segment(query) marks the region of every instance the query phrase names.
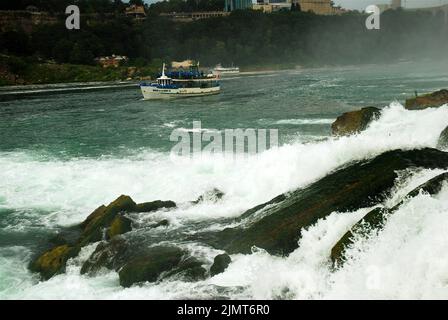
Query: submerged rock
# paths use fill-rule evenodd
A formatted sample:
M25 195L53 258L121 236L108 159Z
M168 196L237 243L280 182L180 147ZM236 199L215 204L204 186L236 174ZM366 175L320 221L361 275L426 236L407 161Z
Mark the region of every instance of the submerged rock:
M198 204L201 203L205 201L209 201L215 203L222 199L222 197L226 194L220 190L216 188L210 190L199 196L197 200L191 202L194 204Z
M438 107L448 103L448 90L442 88L442 90L428 94L419 96L406 100L405 107L410 110L420 110L432 107Z
M65 272L66 263L68 259L76 256L79 252L79 248L66 245L62 245L51 249L45 252L30 264L29 269L34 272L38 272L41 276L43 280L48 280L53 276Z
M225 271L225 270L229 265L231 263L231 259L229 255L227 254L219 254L221 255L217 255L214 259L214 262L210 269L210 275L213 276L214 276L221 273Z
M448 127L446 127L441 133L438 140L437 147L439 149L448 149Z
M135 212L151 212L159 210L165 208L174 208L176 207L176 203L172 201L162 201L158 200L158 201L147 202L136 205Z
M332 134L338 136L355 134L360 132L366 129L369 124L374 120L378 119L381 113L380 109L373 107L367 107L355 111L347 112L338 117L332 125Z
M298 241L301 236L301 230L309 227L333 212L353 211L362 208L374 206L382 202L388 195L395 183L398 171L410 168L448 168L448 154L435 149L427 149L407 151L398 150L386 152L371 160L362 161L341 169L327 176L303 189L299 189L286 195L282 202L277 202L277 198L264 204L264 207L269 208L269 214L262 217L246 226L225 229L219 232L202 236L204 241L215 248L224 250L230 254L237 253L250 253L253 246L265 249L270 253L284 255L290 253L298 247Z
M332 249L330 257L335 266L339 266L343 264L344 260L344 255L345 249L353 243L354 235L360 233L368 232L372 230L379 230L384 226L385 220L388 215L392 214L398 210L405 200L390 209L384 208L376 208L369 212L346 233L336 244ZM407 194L406 199L412 198L416 196L421 192L425 192L431 195L434 195L440 192L445 182L448 181L448 173L443 173L431 179L425 183L419 186Z

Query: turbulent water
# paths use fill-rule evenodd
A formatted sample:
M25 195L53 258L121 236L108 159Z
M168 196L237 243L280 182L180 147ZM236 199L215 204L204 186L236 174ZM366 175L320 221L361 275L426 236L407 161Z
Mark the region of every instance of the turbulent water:
M435 147L440 133L448 123L448 106L415 112L406 111L400 102L418 92L432 91L448 86L448 64L403 64L399 65L318 69L244 75L222 81L223 93L217 96L160 102L141 101L138 88L119 88L100 91L52 92L50 87L45 93L0 95L0 251L0 298L79 299L106 299L245 298L270 299L389 298L448 298L448 186L435 196L421 194L402 205L397 213L390 217L382 231L365 238L360 237L347 253L348 261L341 269L333 271L329 262L329 251L342 235L370 209L332 214L304 232L298 249L287 257L274 257L259 249L248 255L232 255L232 263L225 272L203 281L192 283L171 280L124 289L120 287L117 272L105 272L95 277L81 276L78 271L95 246L84 247L79 257L69 261L66 273L43 282L27 270L27 265L39 242L60 227L79 223L100 204L107 204L121 194L128 194L136 201L173 200L180 204L174 211L157 213L152 217L141 215L137 222L143 225L155 217L169 219L171 230L225 217L233 217L284 192L304 186L353 161L370 158L387 150ZM279 129L280 147L260 154L237 160L215 156L183 162L173 162L169 152L174 143L168 139L175 128L191 130L193 120L201 120L203 129L248 128L275 128ZM367 105L384 107L381 118L359 135L337 139L330 136L330 124L340 113ZM438 170L419 170L400 178L388 203L393 204L415 187L444 171ZM218 188L226 194L220 202L205 202L195 206L182 205L213 188ZM211 263L218 251L191 243L185 246Z

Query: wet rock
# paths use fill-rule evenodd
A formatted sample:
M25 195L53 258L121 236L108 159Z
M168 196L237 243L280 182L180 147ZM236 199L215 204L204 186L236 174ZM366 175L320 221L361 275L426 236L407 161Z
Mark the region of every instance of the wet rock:
M142 255L134 258L128 261L119 272L120 285L124 287L129 287L136 283L145 282L156 282L163 272L167 272L172 270L180 264L184 253L180 248L171 246L158 246L150 248Z
M203 235L202 240L215 248L224 250L230 254L237 253L250 253L253 246L267 250L269 253L283 255L288 254L297 248L302 229L309 227L333 212L353 211L362 208L374 206L385 200L395 183L398 171L410 168L448 168L448 154L435 149L428 149L406 151L398 150L386 152L373 159L358 162L337 171L304 188L285 194L285 199L281 203L274 199L266 203L264 207L269 209L269 213L243 227L228 228L216 233Z
M119 235L123 234L132 230L132 221L128 218L122 215L117 215L112 221L109 228L107 230L106 235L107 239L110 239L118 235Z
M170 208L174 208L176 207L176 203L172 201L162 201L158 200L158 201L147 202L143 203L137 205L135 211L138 212L151 212L159 210L165 208L169 209Z
M437 147L439 149L445 150L448 149L448 127L446 127L441 133L438 140Z
M48 280L53 276L65 272L66 263L68 259L76 256L79 252L79 248L66 245L62 245L51 249L45 252L33 261L30 263L29 269L34 272L38 272L41 276L43 280Z
M448 90L442 88L442 90L428 94L419 96L406 100L405 107L410 110L420 110L432 107L438 107L448 103Z
M352 244L354 239L354 234L362 233L373 229L380 229L384 222L385 216L388 214L389 210L385 208L376 208L368 213L349 230L332 248L330 256L334 266L338 266L342 265L344 256L344 252L346 248Z
M121 212L132 212L136 210L136 203L128 196L122 195L106 207L102 206L97 209L90 215L87 218L81 225L84 227L79 242L80 246L84 246L90 243L99 241L103 239L104 229L108 228L117 215Z
M332 134L338 136L355 134L360 132L366 129L369 124L374 120L378 119L382 110L374 107L366 107L359 110L348 112L341 115L336 120L332 125Z
M166 219L164 219L156 223L152 226L152 228L165 227L169 226L169 221Z
M222 197L226 194L220 190L216 188L213 188L215 189L210 190L199 196L197 200L193 201L191 203L198 204L205 201L206 201L215 203L222 199Z
M202 280L206 278L206 273L207 273L206 269L202 266L203 262L199 261L196 257L188 257L182 260L174 269L164 274L163 278L175 277L184 281L192 282Z
M49 248L63 245L76 246L77 243L79 238L82 231L82 228L78 225L74 225L76 226L72 226L61 229L58 233L49 239Z
M217 255L214 259L214 262L210 269L210 275L213 276L214 276L221 273L225 271L225 270L229 265L231 263L231 259L229 255L225 254L219 254L221 255Z
M65 264L69 257L77 256L81 248L91 243L97 242L106 239L114 239L118 236L128 232L132 230L132 221L124 215L124 213L141 212L149 212L165 208L171 208L177 206L173 201L154 201L137 205L129 196L122 195L107 206L102 205L93 211L81 224L71 227L63 229L44 246L44 248L50 249L39 255L30 265L30 270L40 272L46 279L59 272L65 271ZM92 272L102 267L110 268L124 263L122 252L124 247L123 243L112 241L106 245L103 243L100 244L89 262L84 265L82 272L85 273ZM164 226L168 225L168 220L161 220L157 226Z
M384 208L376 208L369 212L346 233L336 244L332 249L330 257L335 266L341 266L344 261L344 253L346 248L353 244L355 234L362 234L374 230L380 230L384 225L387 216L397 211L404 202L406 200L402 200L401 202L390 209ZM407 194L406 199L412 198L420 194L420 192L425 192L431 195L434 195L440 192L444 183L448 181L448 173L443 173L431 179L425 183L419 186Z
M81 269L81 274L85 274L94 275L100 270L104 268L111 270L117 270L125 264L126 258L126 253L130 248L128 243L123 237L117 236L119 237L115 237L108 242L103 242L99 243L95 250L91 255L87 261L85 261Z

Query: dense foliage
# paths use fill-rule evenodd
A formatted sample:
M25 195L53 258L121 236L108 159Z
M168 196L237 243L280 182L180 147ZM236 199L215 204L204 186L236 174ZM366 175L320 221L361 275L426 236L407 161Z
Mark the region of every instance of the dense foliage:
M39 61L48 60L64 63L93 65L95 57L114 54L130 56L130 65L142 67L163 61L190 59L199 60L203 66L212 66L218 63L227 65L233 63L242 67L309 65L328 65L391 62L401 59L411 59L438 55L443 56L448 48L448 30L443 13L434 16L430 13L422 11L389 10L381 14L381 30L367 30L365 26L366 15L357 12L336 16L322 16L296 11L267 14L252 10L232 12L230 16L213 18L189 22L173 22L157 13L175 10L196 10L192 4L211 7L218 2L211 0L172 0L151 5L145 21L136 21L122 15L125 5L119 0L19 0L11 3L24 5L33 4L59 12L68 2L81 4L81 30L67 30L64 25L64 15L57 24L40 26L30 33L18 29L0 33L0 53L20 57L33 57ZM108 12L120 12L115 14L103 14ZM134 4L141 0L132 0Z

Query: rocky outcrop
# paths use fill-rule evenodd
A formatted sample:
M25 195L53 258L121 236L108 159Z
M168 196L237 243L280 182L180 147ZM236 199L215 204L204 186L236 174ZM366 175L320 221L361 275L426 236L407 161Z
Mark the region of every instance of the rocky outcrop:
M392 208L376 208L369 212L346 233L336 244L332 249L330 257L335 266L341 266L344 261L344 253L346 248L350 246L353 242L355 234L369 232L373 230L380 230L384 224L387 216L396 212L405 200L404 200ZM440 192L444 183L448 181L448 173L443 173L430 180L411 191L405 198L406 199L412 198L423 192L433 195Z
M68 259L76 256L79 252L79 248L66 245L62 245L53 248L45 252L30 264L30 269L31 271L40 273L42 279L47 280L57 274L65 272L66 263Z
M231 259L229 255L227 254L219 254L221 255L217 255L214 259L214 262L210 269L210 275L213 276L214 276L221 273L225 271L225 270L231 262Z
M149 212L158 210L164 208L172 208L177 205L171 201L157 201L140 204L136 204L129 196L122 195L107 206L102 205L95 210L79 225L67 228L63 230L49 241L50 248L39 255L30 263L30 270L40 273L43 279L48 279L52 276L65 270L65 266L68 259L77 255L83 246L99 241L104 238L108 239L112 239L117 236L128 232L132 230L132 221L124 214L135 212ZM166 225L163 221L160 225ZM86 267L85 272L90 269Z
M398 171L410 168L448 168L448 154L435 149L424 149L408 151L395 150L387 152L373 159L356 163L330 174L318 181L303 189L300 189L285 195L285 200L279 202L275 199L263 205L270 212L248 226L224 229L220 232L204 235L203 240L215 248L225 250L228 254L239 253L250 253L253 246L267 250L269 253L283 255L288 254L297 248L300 237L300 230L307 228L333 212L351 211L379 204L387 197L396 180ZM258 206L259 210L264 208Z
M432 107L438 107L448 103L448 90L444 89L433 93L414 97L416 98L407 99L405 105L406 108L410 110L420 110Z
M380 109L373 107L367 107L360 110L358 110L345 113L338 117L331 127L332 129L332 134L338 136L349 135L358 133L366 129L370 123L374 120L378 119L381 113Z

